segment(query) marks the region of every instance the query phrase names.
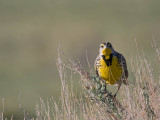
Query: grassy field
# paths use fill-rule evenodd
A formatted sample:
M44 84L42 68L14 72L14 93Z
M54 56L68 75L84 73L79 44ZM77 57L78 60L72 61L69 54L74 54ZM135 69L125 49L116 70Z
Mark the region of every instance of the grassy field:
M134 61L136 55L137 57L135 38L141 55L143 50L148 60L153 68L153 72L156 76L160 73L155 52L152 46L153 35L158 47L160 46L160 40L159 42L160 34L159 35L160 27L160 9L159 7L160 1L156 0L152 1L148 0L136 0L132 1L122 0L108 1L84 0L79 1L77 0L71 0L67 1L61 0L20 0L16 0L12 1L8 0L1 0L0 3L0 77L0 99L2 100L0 103L0 111L4 111L4 116L10 118L13 113L15 119L22 119L24 115L22 111L19 108L19 98L24 109L28 111L31 115L35 116L35 107L39 102L40 97L45 100L53 97L55 101L58 101L61 94L61 84L56 64L56 61L58 57L57 52L59 45L63 51L74 59L79 59L85 70L88 70L88 64L86 60L86 51L87 51L89 62L93 69L93 64L98 52L99 44L106 41L110 41L116 50L123 54L127 60L130 75L129 78L130 82L134 78L131 61ZM79 78L73 75L74 80L73 84L77 97L81 92L81 86L79 83Z
M58 53L57 65L57 69L58 69L61 82L61 93L60 97L59 102L56 102L54 97L49 98L46 100L40 97L39 103L35 107L34 115L31 114L24 109L20 101L19 104L21 112L24 112L24 119L27 120L77 120L111 120L159 120L160 118L160 104L159 106L160 100L160 76L154 72L153 68L150 63L147 59L144 52L143 55L139 55L138 47L137 50L138 53L135 60L131 61L131 73L130 71L131 78L129 82L129 85L125 86L123 85L120 90L117 97L113 98L107 90L105 91L103 87L106 85L99 81L93 74L88 72L82 67L80 63L65 55L60 49ZM156 42L153 40L153 48L157 57L157 67L160 63L160 50L157 46ZM80 92L75 92L76 85L73 84L73 81L78 77L73 77L75 73L80 76L79 83L81 86ZM0 117L2 120L6 117L3 117L3 112L0 115ZM69 70L72 74L68 74ZM11 115L11 120L13 117Z

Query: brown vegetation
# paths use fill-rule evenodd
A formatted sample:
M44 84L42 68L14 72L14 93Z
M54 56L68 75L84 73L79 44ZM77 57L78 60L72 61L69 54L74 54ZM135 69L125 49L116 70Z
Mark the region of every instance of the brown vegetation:
M49 100L52 104L48 103L44 104L43 100L41 100L41 104L36 107L37 117L38 120L45 119L49 120L54 118L56 120L79 120L83 119L88 120L160 120L160 86L158 82L160 77L155 75L150 64L144 54L143 55L139 55L135 58L131 60L132 68L132 72L130 73L132 80L129 86L123 86L120 92L121 98L113 99L112 95L105 89L105 82L101 82L97 77L91 75L82 68L79 62L77 62L72 59L68 57L60 51L59 51L57 63L61 81L61 107L53 99ZM79 98L75 97L72 84L71 85L71 90L70 87L66 81L66 70L69 69L73 71L80 75L81 79L80 80L83 90ZM153 46L156 51L157 57L159 60L160 53L160 49L156 45L155 40ZM85 97L84 99L83 94Z
M61 81L61 90L60 103L56 103L52 97L46 101L40 98L40 104L37 105L35 109L36 111L36 117L31 117L28 113L24 111L24 119L27 120L59 120L160 120L160 85L159 80L160 76L155 74L150 64L144 54L142 55L138 55L135 60L135 56L131 61L132 67L132 72L129 74L132 76L130 81L130 85L122 87L119 94L121 95L120 98L114 99L110 93L106 89L106 85L104 81L100 81L98 77L92 75L84 70L80 63L75 61L71 58L67 57L63 52L59 50L58 55L57 65ZM82 86L83 90L79 96L80 97L76 97L73 88L73 84L69 85L66 80L67 75L66 72L69 69L73 71L80 75L80 83ZM160 55L160 49L156 45L154 40L153 46L156 51L157 57L159 61ZM3 120L3 113L1 113L0 118Z

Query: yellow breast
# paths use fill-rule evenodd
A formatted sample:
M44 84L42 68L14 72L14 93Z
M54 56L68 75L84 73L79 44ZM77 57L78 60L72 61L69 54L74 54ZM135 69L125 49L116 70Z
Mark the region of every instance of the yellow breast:
M122 69L118 63L118 59L114 56L112 59L112 64L109 66L108 67L103 59L100 59L100 65L98 69L99 73L99 76L106 81L107 84L109 84L113 85L117 83L120 79L120 78L122 75Z

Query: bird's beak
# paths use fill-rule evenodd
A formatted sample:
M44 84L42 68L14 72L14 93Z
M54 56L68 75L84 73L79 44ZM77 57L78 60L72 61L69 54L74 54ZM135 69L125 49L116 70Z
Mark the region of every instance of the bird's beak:
M108 55L107 56L111 54L112 52L112 50L108 48L106 48L102 50L102 54L104 55Z

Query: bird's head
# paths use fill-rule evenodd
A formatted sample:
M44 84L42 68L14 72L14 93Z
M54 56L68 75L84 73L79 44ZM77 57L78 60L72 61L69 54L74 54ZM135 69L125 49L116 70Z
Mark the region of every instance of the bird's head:
M108 43L104 43L100 44L100 48L99 51L100 55L109 56L112 52L113 54L114 50L111 43L107 42Z

